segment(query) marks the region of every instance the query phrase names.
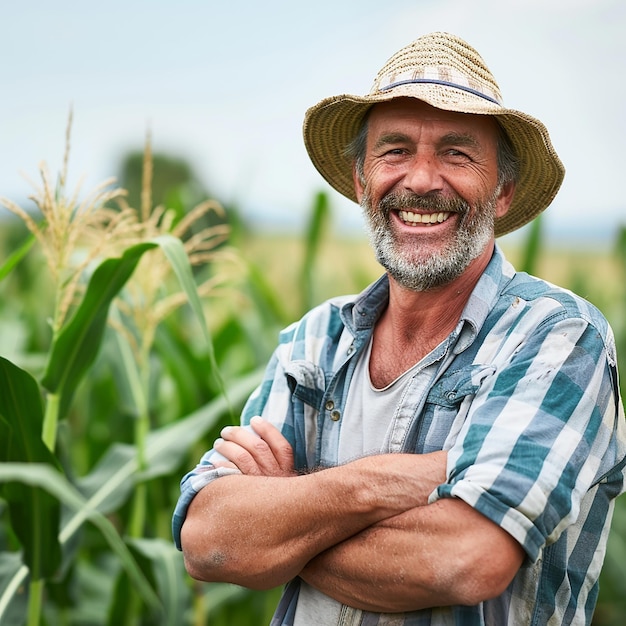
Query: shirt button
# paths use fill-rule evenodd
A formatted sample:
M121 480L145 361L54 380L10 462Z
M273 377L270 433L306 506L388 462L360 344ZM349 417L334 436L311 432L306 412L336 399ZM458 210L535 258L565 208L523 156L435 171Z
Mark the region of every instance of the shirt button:
M329 411L331 411L334 407L334 403L332 400L328 400L325 404L325 409Z
M340 419L341 415L339 411L335 410L336 411L332 411L330 415L331 420L336 422L337 421Z

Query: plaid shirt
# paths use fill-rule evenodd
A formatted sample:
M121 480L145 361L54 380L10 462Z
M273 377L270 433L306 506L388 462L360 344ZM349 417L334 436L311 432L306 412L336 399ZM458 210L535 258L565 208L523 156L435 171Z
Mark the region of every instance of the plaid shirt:
M514 270L497 249L469 299L454 333L428 357L432 365L412 379L405 400L395 413L381 451L422 453L448 449L447 481L434 491L429 501L451 497L460 498L506 530L524 547L527 558L507 590L499 597L476 606L452 606L391 615L369 613L343 607L338 624L472 625L590 624L597 597L598 583L615 497L624 491L626 455L626 425L618 387L614 339L608 323L595 307L570 292ZM355 298L338 298L321 305L284 331L261 384L243 409L242 424L247 424L252 416L261 415L274 423L292 444L298 469L336 465L341 419L357 357L368 344L375 323L388 301L388 284L385 276ZM175 541L180 548L180 531L189 502L204 485L233 470L212 468L210 450L181 483L181 495L173 520ZM287 585L272 624L276 626L293 625L300 583L297 578Z

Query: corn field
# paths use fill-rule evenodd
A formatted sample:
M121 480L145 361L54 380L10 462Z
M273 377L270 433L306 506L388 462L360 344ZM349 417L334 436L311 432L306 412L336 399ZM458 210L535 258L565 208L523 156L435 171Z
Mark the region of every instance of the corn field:
M34 195L35 211L28 211L5 198L0 200L14 217L1 223L0 238L0 625L186 625L239 626L268 624L280 591L254 592L227 584L202 584L189 579L171 539L170 521L182 476L211 444L225 424L235 423L241 406L259 380L280 329L323 298L336 293L358 291L374 278L374 267L356 261L347 241L345 263L337 259L338 242L330 261L323 252L324 241L333 236L327 196L321 194L312 199L309 223L301 237L291 237L287 245L259 247L258 240L237 221L228 228L221 207L211 200L183 210L151 205L151 154L147 146L139 206L129 206L125 192L108 181L88 195L67 189L67 161L54 183L44 167ZM610 257L617 279L599 282L596 271L573 272L564 283L603 309L616 332L622 372L626 371L626 228L617 233ZM626 497L617 502L595 621L598 626L618 626L626 614ZM518 269L537 273L546 254L541 242L541 223L536 221L515 262ZM220 218L206 226L209 213Z

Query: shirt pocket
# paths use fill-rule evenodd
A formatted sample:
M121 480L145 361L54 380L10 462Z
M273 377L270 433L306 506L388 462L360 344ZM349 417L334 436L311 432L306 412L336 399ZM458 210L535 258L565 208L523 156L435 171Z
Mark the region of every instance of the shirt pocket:
M294 360L289 362L285 369L285 374L288 386L291 392L293 398L302 402L318 411L320 410L326 386L324 373L320 367L309 361L303 360Z
M294 360L289 362L285 369L286 382L291 394L291 406L293 425L294 455L297 468L303 470L313 467L318 463L318 451L317 447L319 415L321 411L326 387L324 372L320 367L309 361L303 360Z
M495 373L496 367L492 365L478 364L472 364L459 369L448 371L437 380L428 393L421 420L414 439L417 451L428 452L449 448L456 439L468 412L470 406L483 382Z

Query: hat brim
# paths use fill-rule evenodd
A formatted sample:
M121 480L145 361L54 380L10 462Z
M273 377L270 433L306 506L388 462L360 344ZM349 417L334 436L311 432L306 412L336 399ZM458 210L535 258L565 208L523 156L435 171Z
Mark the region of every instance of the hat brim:
M494 116L507 134L520 160L520 169L513 200L506 214L495 221L495 235L500 236L518 229L531 221L551 204L563 181L565 170L551 142L546 128L540 121L522 112L506 108L477 96L446 87L435 88L423 85L398 86L390 91L366 96L340 95L324 99L306 112L303 128L304 142L312 163L329 184L341 194L356 202L352 171L353 163L345 151L357 134L369 109L376 104L401 97L412 97L438 108L463 113Z

